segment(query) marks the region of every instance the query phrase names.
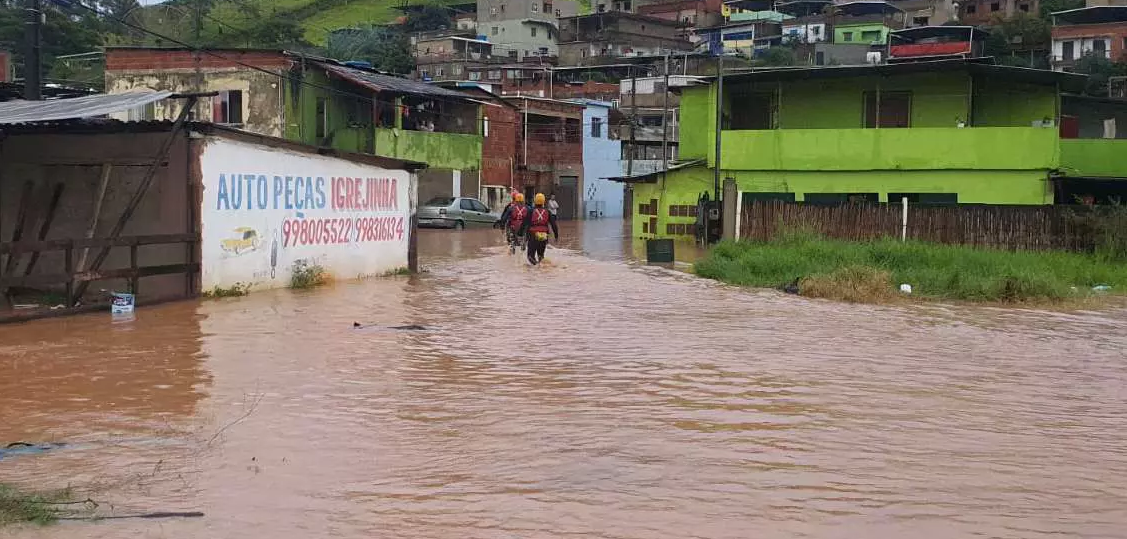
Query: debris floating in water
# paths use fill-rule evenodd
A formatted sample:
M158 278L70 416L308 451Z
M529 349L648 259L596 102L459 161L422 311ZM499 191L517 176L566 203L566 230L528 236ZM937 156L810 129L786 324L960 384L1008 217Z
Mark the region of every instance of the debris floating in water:
M10 443L0 449L0 460L6 457L14 456L24 454L37 454L64 447L66 443L38 443L24 442L23 441Z
M386 329L408 331L423 331L431 329L425 326L414 324L408 324L410 325L391 326L387 326ZM353 329L374 329L379 328L383 329L382 327L371 325L365 325L358 322L353 322Z

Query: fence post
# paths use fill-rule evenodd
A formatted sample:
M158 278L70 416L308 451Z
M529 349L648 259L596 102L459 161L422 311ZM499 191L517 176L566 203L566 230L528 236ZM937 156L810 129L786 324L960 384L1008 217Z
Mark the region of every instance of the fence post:
M131 269L130 284L130 293L134 295L135 299L138 294L138 288L139 280L138 273L139 269L138 262L138 246L136 242L130 244L130 265Z
M907 234L908 220L908 198L903 196L901 200L902 204L902 229L901 231L902 241L906 241Z
M65 253L65 271L68 277L66 284L66 308L71 308L75 306L76 301L74 297L74 285L75 281L73 257L73 241L67 247Z

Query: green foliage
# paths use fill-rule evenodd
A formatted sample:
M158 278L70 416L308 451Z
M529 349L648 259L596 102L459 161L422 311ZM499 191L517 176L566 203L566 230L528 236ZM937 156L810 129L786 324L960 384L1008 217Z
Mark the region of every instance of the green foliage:
M871 285L887 271L889 288L902 283L912 284L914 295L935 299L998 302L1056 302L1084 297L1097 285L1110 285L1114 294L1127 292L1127 265L1112 261L1103 256L1061 252L1015 252L919 242L902 242L890 239L867 242L848 242L821 238L809 233L796 233L766 243L722 242L694 267L698 275L738 285L761 287L778 287L798 279L819 283L818 296L866 302L865 297L883 298ZM851 296L848 290L832 291L835 282L844 287L859 287L864 293Z
M792 47L786 46L775 46L767 49L757 60L760 65L774 67L792 66L796 64L797 58L795 51Z
M990 30L985 45L985 54L994 57L1001 64L1022 67L1040 68L1044 69L1049 67L1044 51L1049 49L1051 44L1051 22L1045 18L1020 12L1008 19L997 18Z
M1112 61L1101 56L1086 52L1076 63L1073 69L1074 72L1089 75L1085 88L1085 94L1093 96L1108 96L1108 82L1110 77L1127 75L1127 64Z
M320 286L328 282L328 277L323 267L315 264L311 264L304 260L297 260L293 266L291 276L290 288L297 289L305 289Z
M375 69L395 73L408 73L415 67L409 37L396 29L376 26L368 26L363 28L340 30L330 34L326 52L328 56L340 60L357 60L370 62Z
M102 34L109 30L104 21L87 11L82 10L66 11L48 2L43 2L45 21L42 27L44 74L50 74L58 56L90 52L96 50L102 43ZM0 0L0 49L11 51L13 55L13 62L17 69L16 78L23 78L21 71L25 47L25 25L26 13L22 7L22 3L16 0Z
M1055 12L1064 11L1074 9L1084 8L1086 4L1085 0L1041 0L1040 5L1040 13L1041 17L1047 20L1051 20L1051 14Z
M448 12L444 7L436 4L429 4L424 6L419 10L411 12L407 17L403 25L403 31L411 33L448 29L453 27L453 21Z
M237 282L233 285L225 288L217 286L210 291L203 292L205 296L215 298L232 297L236 297L248 295L251 287L251 283L243 283Z
M43 525L53 523L58 520L61 512L60 505L72 501L72 492L68 489L53 492L39 493L24 492L4 484L0 484L0 526L19 523L29 523Z

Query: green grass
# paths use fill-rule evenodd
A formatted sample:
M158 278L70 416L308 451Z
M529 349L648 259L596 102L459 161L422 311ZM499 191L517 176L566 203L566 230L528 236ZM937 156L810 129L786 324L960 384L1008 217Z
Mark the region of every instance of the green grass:
M218 286L214 287L212 290L204 292L204 296L212 298L237 297L248 295L251 287L251 283L246 283L236 282L233 286L225 288Z
M312 288L326 284L329 280L328 275L321 265L311 264L304 260L298 260L293 265L291 276L290 288L295 289L305 289Z
M384 277L401 276L407 276L412 275L412 271L407 267L399 267L392 270L390 270L384 273Z
M881 280L888 290L895 290L902 283L911 284L914 296L934 299L1006 303L1029 302L1059 302L1091 296L1093 285L1110 285L1112 294L1124 294L1127 290L1127 263L1093 255L1061 252L1014 252L918 242L902 242L890 239L867 242L849 242L827 239L804 233L792 233L766 243L721 242L694 266L698 275L737 285L776 288L801 278L801 294L850 301L871 301L865 297L877 289L871 286L873 280ZM860 294L832 293L835 281L840 286L859 288L868 291ZM878 302L888 297L879 294L870 300Z
M273 18L283 18L297 21L304 30L304 39L316 46L324 46L331 31L342 28L351 28L371 24L383 24L392 22L403 13L395 8L399 0L217 0L203 22L202 35L213 39L217 36L250 31ZM190 21L193 11L191 2L185 0L149 10L161 14L146 24L154 26L166 20L170 26L164 32L178 38L191 41L193 37ZM429 1L446 4L458 3L462 0L411 0L411 4L420 4ZM235 44L241 45L236 37Z
M0 527L20 523L29 523L42 525L54 523L61 515L60 504L72 503L72 494L69 489L43 493L25 492L4 484L0 483Z

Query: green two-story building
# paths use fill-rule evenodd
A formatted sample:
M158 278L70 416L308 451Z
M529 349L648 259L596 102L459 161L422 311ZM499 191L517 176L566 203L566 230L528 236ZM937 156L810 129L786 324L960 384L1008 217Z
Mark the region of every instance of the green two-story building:
M1080 75L1001 66L968 60L940 60L889 65L758 70L724 76L721 149L718 163L715 150L717 87L716 81L682 91L680 164L667 172L622 179L632 184L635 236L673 236L693 233L700 196L714 193L717 166L721 180L734 180L743 201L763 199L816 203L863 201L882 203L908 198L912 202L974 204L1036 204L1071 203L1098 184L1102 189L1127 176L1127 141L1104 129L1099 139L1078 138L1087 130L1068 126L1105 122L1115 113L1097 110L1082 117L1061 108L1084 108L1085 99L1067 95L1082 90L1086 78Z
M294 140L318 146L425 163L429 166L418 174L419 196L424 200L441 195L478 196L483 137L480 104L467 94L374 71L363 66L270 49L222 49L196 50L184 48L110 47L106 49L106 93L160 90L182 93L215 92L212 98L199 100L191 118L210 121L264 135ZM123 120L175 119L182 100L169 100L118 116Z
M326 60L302 59L292 70L285 100L286 116L293 120L286 125L286 138L320 146L427 163L428 168L418 173L420 201L436 196L479 196L482 144L481 104L466 94L437 86Z

